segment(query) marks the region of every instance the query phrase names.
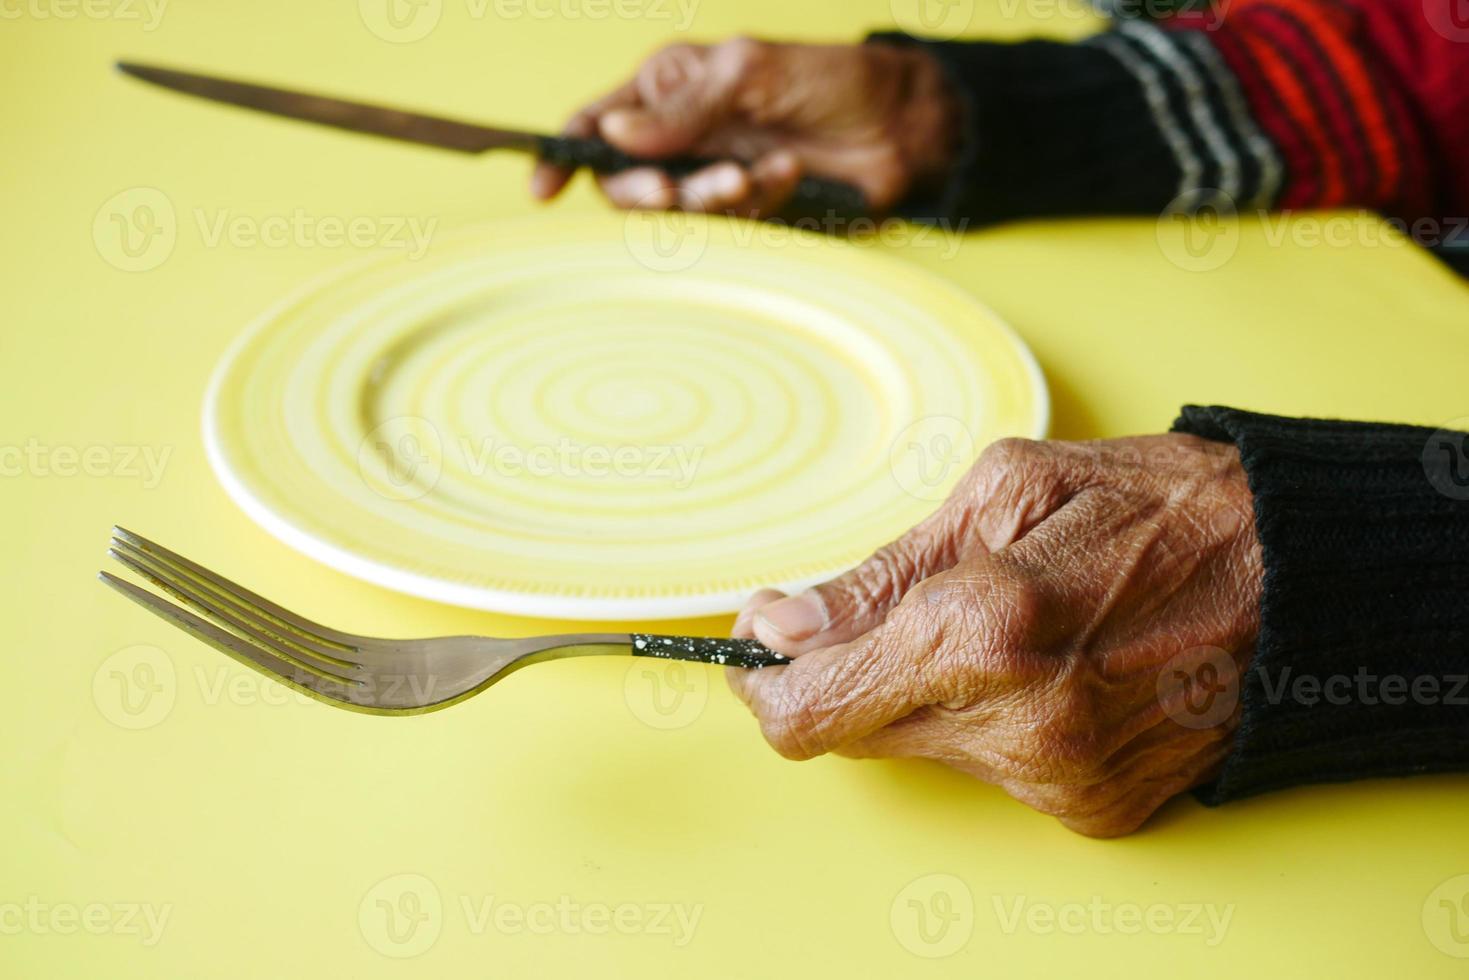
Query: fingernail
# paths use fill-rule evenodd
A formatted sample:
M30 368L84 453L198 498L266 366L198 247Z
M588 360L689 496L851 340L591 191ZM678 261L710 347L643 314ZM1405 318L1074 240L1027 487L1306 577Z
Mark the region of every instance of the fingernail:
M608 178L606 186L609 194L624 206L655 210L670 207L676 194L662 174L650 168L639 168L625 171Z
M749 598L738 614L732 628L732 635L737 637L750 634L756 613L761 608L784 597L783 593L772 589L761 589Z
M681 188L688 200L688 210L708 210L708 205L722 207L744 196L748 189L746 178L741 166L730 163L718 165L708 170L694 175L685 180Z
M719 165L708 174L708 189L711 194L723 197L729 197L741 194L745 188L745 178L742 168L736 164L728 163Z
M821 600L815 593L807 592L765 606L757 613L757 617L778 634L790 640L804 640L824 629L827 621L826 610Z

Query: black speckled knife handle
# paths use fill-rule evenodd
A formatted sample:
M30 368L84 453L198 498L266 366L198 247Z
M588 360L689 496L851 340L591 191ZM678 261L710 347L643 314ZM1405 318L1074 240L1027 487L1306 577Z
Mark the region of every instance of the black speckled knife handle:
M614 173L640 166L660 168L676 178L720 161L708 158L680 157L661 159L638 158L624 153L602 140L570 137L544 137L538 137L540 158L549 163L570 168L586 167L598 173ZM781 212L781 219L792 222L806 219L815 222L818 229L827 229L829 225L847 224L868 214L866 197L858 187L842 182L807 175L801 179L794 193Z
M752 639L664 636L631 633L633 655L662 659L690 661L754 669L785 665L791 660L774 652Z

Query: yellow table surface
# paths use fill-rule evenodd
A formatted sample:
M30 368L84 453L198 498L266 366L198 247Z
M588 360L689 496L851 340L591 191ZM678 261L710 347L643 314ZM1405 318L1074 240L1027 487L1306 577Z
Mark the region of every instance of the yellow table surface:
M5 318L0 367L4 575L0 800L0 974L6 977L803 976L837 977L1464 976L1463 947L1423 924L1424 908L1469 889L1468 780L1452 776L1296 790L1212 810L1178 799L1131 839L1093 842L938 764L778 759L715 672L592 660L531 669L467 704L422 718L386 719L334 711L284 692L97 585L109 524L129 524L324 621L379 635L557 632L568 624L480 614L398 596L321 567L268 537L228 502L205 462L198 419L207 374L242 325L305 278L359 256L362 248L319 239L322 219L365 219L370 238L405 218L440 228L532 212L520 157L464 158L256 118L150 90L107 70L120 54L289 82L509 124L546 127L664 41L737 33L848 40L909 13L907 0L484 0L429 0L427 37L397 44L373 0L173 0L156 20L143 0L5 0L0 65L6 85L0 248ZM1152 220L1030 224L894 248L992 304L1032 345L1052 384L1055 437L1095 437L1163 429L1183 402L1220 402L1254 409L1437 423L1469 414L1469 291L1424 255L1376 242L1310 245L1313 216L1287 226L1246 223L1231 259L1210 272L1180 268ZM1093 23L1066 4L992 2L973 10L971 35L1079 34ZM163 193L176 240L162 262L121 252L112 214L134 215L140 187ZM296 215L302 229L262 242L248 236ZM600 208L584 180L558 209ZM727 618L662 626L720 633Z

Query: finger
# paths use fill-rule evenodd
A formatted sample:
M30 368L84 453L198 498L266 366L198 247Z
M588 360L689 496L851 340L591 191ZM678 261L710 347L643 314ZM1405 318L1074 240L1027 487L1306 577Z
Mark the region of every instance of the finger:
M750 638L754 637L753 626L753 617L761 607L785 597L784 593L774 589L761 589L749 598L738 614L731 630L731 636L737 638Z
M617 108L637 105L639 97L636 83L630 81L581 109L568 120L562 131L563 135L581 138L588 138L598 135L600 118L606 112ZM533 170L531 180L531 192L536 199L545 201L557 196L574 175L574 170L539 161Z
M919 708L915 712L881 727L874 732L840 746L835 753L850 758L927 758L948 764L973 763L964 750L964 732L959 732L953 724L934 715L932 708Z
M882 548L856 568L835 579L788 598L761 606L754 618L755 636L767 646L787 656L851 641L876 628L916 583L951 567L959 560L966 522L961 508L945 506L894 542Z
M598 184L604 194L617 207L628 210L663 210L673 207L678 201L678 190L672 179L664 171L651 167L638 167L624 171L598 177Z
M682 210L694 212L723 213L744 206L752 196L753 186L750 176L741 165L730 160L710 165L694 172L678 183L678 203Z
M811 651L778 669L731 672L731 685L756 716L766 738L779 753L794 760L811 758L860 739L922 707L947 697L947 682L961 683L958 675L932 682L924 661L932 657L934 638L940 634L914 620L933 611L914 608L908 615L895 615L883 625L852 643Z
M600 132L607 140L630 154L654 157L669 156L690 150L705 134L727 115L754 49L744 45L724 44L708 49L690 45L675 46L650 59L639 72L637 83L641 104L608 112L601 120Z
M794 194L802 175L802 167L799 157L794 153L783 149L763 154L747 169L752 189L743 206L732 207L731 213L753 219L771 218L779 215Z

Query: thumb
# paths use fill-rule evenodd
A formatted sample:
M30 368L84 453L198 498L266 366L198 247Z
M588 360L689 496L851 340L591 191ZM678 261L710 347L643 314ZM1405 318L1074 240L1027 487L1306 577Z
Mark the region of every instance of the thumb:
M963 523L951 509L945 507L898 539L882 548L857 567L836 578L795 595L761 605L752 613L754 635L766 646L788 656L798 656L809 651L853 641L882 623L912 586L954 566L960 558Z

